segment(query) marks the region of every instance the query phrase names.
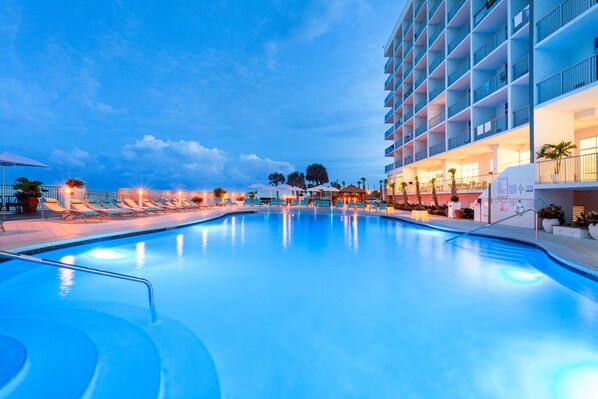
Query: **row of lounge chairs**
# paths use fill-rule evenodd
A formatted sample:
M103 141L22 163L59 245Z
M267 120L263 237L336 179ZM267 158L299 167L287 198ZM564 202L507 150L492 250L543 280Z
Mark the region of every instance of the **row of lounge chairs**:
M146 216L150 215L150 213L156 214L170 212L181 212L209 208L208 206L196 204L186 199L181 201L174 199L158 199L154 200L148 199L143 200L143 204L141 207L131 199L97 200L90 200L70 199L71 209L67 209L61 206L55 198L42 198L42 205L48 210L58 215L65 220L70 220L78 218L83 218L86 222L88 218L96 218L102 221L104 217Z
M292 207L310 207L309 203L307 199L302 199L300 200L294 199L288 204ZM313 200L312 206L316 208L330 208L331 204L329 200ZM364 202L349 202L347 205L347 209L365 210L366 208ZM254 197L253 202L250 198L246 198L243 203L244 206L261 206L263 202L259 199ZM386 203L381 203L378 205L375 203L370 203L370 210L388 211ZM273 206L287 206L287 202L284 200L271 199L268 205ZM345 209L344 201L336 201L334 208L337 209Z

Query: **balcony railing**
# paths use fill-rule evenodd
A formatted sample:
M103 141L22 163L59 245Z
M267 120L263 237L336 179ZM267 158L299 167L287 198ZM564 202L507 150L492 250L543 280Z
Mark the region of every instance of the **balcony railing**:
M390 99L391 99L394 93L392 92L391 92L386 96L384 104L388 103Z
M423 58L426 53L427 48L423 47L416 56L414 61L414 65L419 63L419 61Z
M415 33L414 36L414 40L417 40L420 36L424 29L425 29L426 25L425 23L422 23Z
M404 145L411 141L414 137L414 135L412 134L407 134L403 139L403 145Z
M396 130L402 125L403 121L400 117L399 119L394 125L394 130Z
M385 156L386 156L393 152L395 148L394 144L391 145L385 149Z
M431 46L439 36L443 30L444 29L444 25L445 24L441 23L439 24L434 26L434 27L430 26L429 29L429 34L428 45Z
M443 111L433 117L429 120L429 127L430 129L436 126L445 120L445 112Z
M504 70L492 78L487 81L479 87L474 91L474 101L477 102L495 92L502 87L506 86L507 82L507 72L508 71Z
M385 166L385 173L387 173L392 170L394 169L394 162Z
M429 67L429 73L431 73L441 64L445 57L444 58L444 53L442 50L430 64Z
M488 0L486 1L485 1L483 6L474 16L474 27L478 25L492 10L501 0L497 0L493 1L492 0Z
M405 71L403 75L403 79L406 79L409 74L413 69L413 65L411 64L407 66L406 65Z
M397 77L397 80L394 85L394 91L398 90L398 89L402 83L402 79L399 75L399 77Z
M429 152L430 156L433 156L441 153L445 151L446 149L446 147L445 142L442 142L435 145L429 147Z
M393 61L393 57L390 57L387 61L384 68L384 71L386 71L386 70L390 65Z
M520 60L513 64L513 80L515 80L529 72L529 56L527 55L523 57Z
M403 53L403 57L404 59L412 48L413 46L413 42L408 42L406 45L405 49Z
M529 123L530 114L528 105L526 105L513 112L513 127L517 127L527 123Z
M395 168L398 168L403 166L403 161L404 160L400 159L396 161L395 160L394 166L395 164Z
M463 110L470 106L470 95L471 94L467 93L465 95L458 100L448 108L448 112L449 118L457 114Z
M392 108L385 116L385 124L392 116L394 111Z
M416 17L423 6L425 2L425 0L420 0L419 4L416 6L414 14Z
M395 40L394 45L393 52L396 53L400 47L402 43L402 40L398 38L393 39Z
M492 183L497 176L498 175L493 174L483 175L463 177L458 177L454 179L457 187L458 192L469 191L480 192L486 189L489 183ZM437 193L450 193L452 180L450 177L445 179L437 179L435 182L435 188ZM432 189L432 185L431 182L420 182L420 193L431 193ZM406 186L406 191L411 194L416 192L415 184Z
M527 4L520 12L516 14L512 21L513 25L513 33L515 33L529 22L529 4Z
M407 164L413 163L413 156L410 155L404 158L404 165L409 165Z
M503 115L503 116L479 125L475 129L474 134L475 140L479 140L496 134L508 130L508 122L507 115Z
M419 161L424 159L427 158L427 150L423 150L416 153L415 154L415 161Z
M403 31L403 36L406 36L406 32L409 30L413 23L413 20L409 21L408 21Z
M456 2L448 12L448 22L450 22L462 7L465 4L466 0L457 0Z
M424 122L424 124L420 126L416 129L415 130L415 137L418 137L427 131L427 126Z
M538 38L537 42L540 42L565 25L578 16L597 4L595 0L566 0L543 18L537 23L537 34Z
M420 111L420 110L424 108L427 103L426 99L423 99L415 105L415 111L416 113Z
M448 54L450 54L467 36L470 32L470 26L471 25L467 24L462 27L462 28L450 42L449 41L448 48Z
M393 110L394 108L395 113L398 110L401 105L401 103L402 102L398 101L394 104Z
M598 55L595 55L541 82L537 85L538 91L538 104L545 102L562 95L595 82L597 78L597 67Z
M387 87L391 80L392 80L393 76L394 75L391 75L386 79L384 87Z
M444 91L445 87L444 82L441 82L440 84L429 93L429 101L431 101L437 97Z
M425 81L426 77L427 77L425 73L419 77L416 81L414 86L416 89Z
M466 144L471 143L471 133L469 129L464 132L452 138L449 138L448 142L448 146L449 150L459 147Z
M441 3L441 0L435 0L433 4L430 6L428 15L428 19L430 19L434 14L439 7Z
M468 71L471 67L470 62L470 58L467 58L448 76L448 82L449 86L451 85L455 82Z
M596 153L574 156L556 160L540 161L536 163L536 183L541 184L575 183L578 182L594 182L598 181L598 177L597 173L598 167L598 153Z
M384 138L386 139L392 135L395 129L394 130L394 126L391 126L384 134Z
M404 99L407 99L413 92L413 87L410 87L404 94Z
M484 44L483 46L474 53L474 65L478 63L482 60L498 47L501 44L506 41L507 37L507 27L506 25L501 28L488 40Z

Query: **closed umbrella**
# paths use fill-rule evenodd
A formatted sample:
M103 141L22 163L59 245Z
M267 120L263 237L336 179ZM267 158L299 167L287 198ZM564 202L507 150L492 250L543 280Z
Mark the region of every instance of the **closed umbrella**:
M4 151L0 152L0 153L0 164L2 168L2 206L6 205L5 204L5 174L4 170L5 166L24 166L39 167L48 168L50 167L35 160L20 156Z

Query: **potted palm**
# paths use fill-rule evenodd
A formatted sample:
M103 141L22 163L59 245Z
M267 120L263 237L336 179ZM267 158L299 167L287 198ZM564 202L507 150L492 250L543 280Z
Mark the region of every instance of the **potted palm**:
M588 228L590 236L595 240L598 240L598 211L591 211L586 214L586 219L588 222Z
M564 223L564 212L560 206L551 203L548 207L541 208L537 213L537 216L542 219L542 226L547 233L553 233L553 227L560 225Z
M450 200L448 204L448 218L455 218L455 211L461 208L461 203L459 202L459 198L457 194L457 191L455 175L457 171L456 168L451 168L446 171L451 174L451 195Z
M540 151L536 153L537 159L546 159L555 161L554 164L554 172L551 176L553 183L556 183L562 180L560 176L561 170L561 166L562 158L568 157L572 156L572 150L578 147L570 141L567 142L563 141L557 144L545 144L541 147Z
M21 177L16 179L13 187L15 191L15 197L19 202L24 212L29 213L34 213L36 210L39 203L39 199L42 195L42 192L48 192L40 187L44 184L40 181L32 181L25 177Z

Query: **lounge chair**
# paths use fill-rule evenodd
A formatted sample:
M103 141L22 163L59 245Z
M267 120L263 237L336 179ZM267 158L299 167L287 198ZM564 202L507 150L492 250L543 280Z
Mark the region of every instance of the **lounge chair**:
M364 210L365 208L364 203L360 201L361 202L357 202L356 207L357 210Z
M377 211L377 203L375 202L371 202L370 205L370 211Z
M142 213L145 215L149 215L148 211L147 210L136 205L133 201L128 201L134 205L129 205L129 204L121 200L116 200L115 198L114 202L114 205L120 208L128 209L133 211L137 214Z
M261 206L262 205L261 200L261 199L257 198L257 197L253 199L253 205L257 206Z
M42 198L42 206L43 206L50 211L59 215L63 220L74 219L78 217L82 217L87 222L85 212L81 212L74 209L67 209L61 206L55 198ZM45 218L48 219L47 215Z
M338 209L343 209L344 207L344 206L343 202L339 200L340 201L336 201L335 208Z
M230 198L226 198L226 205L235 206L237 206L237 203L236 202L231 200Z
M243 204L245 206L250 206L252 205L252 201L251 198L248 197L244 199Z
M216 206L223 206L225 205L222 200L223 199L218 198L214 198L214 202Z
M388 212L387 205L386 203L380 203L378 209L380 210L378 211L383 211Z
M276 198L274 198L270 200L270 204L269 205L273 206L277 206L278 204L278 202Z
M296 199L294 199L292 200L290 205L293 206L298 206L299 204L298 200Z
M322 206L321 205L320 200L314 200L313 203L314 208Z
M198 204L187 199L183 199L182 202L183 205L186 205L190 207L191 208L197 209L206 208L206 209L211 207L210 206L206 204L200 203L202 204Z
M70 203L71 205L72 210L77 211L82 213L85 218L94 217L99 218L101 222L102 221L103 215L100 213L93 210L89 208L84 204L82 200L76 199L71 199Z
M328 200L322 200L322 205L320 206L330 208L330 201Z
M100 199L99 202L101 206L105 209L113 209L121 211L124 215L127 215L134 216L139 214L130 209L123 208L115 206L112 202L108 200L104 200Z
M0 231L1 229L3 233L6 231L4 225L3 226L3 221L0 221Z
M300 206L303 207L308 207L309 203L307 199L301 199L300 202Z
M142 208L149 210L147 211L152 211L156 213L156 214L159 212L166 212L166 208L155 206L154 203L153 205L149 199L143 199L142 202ZM127 201L126 198L125 201Z
M105 216L119 216L121 217L127 215L132 215L132 213L127 213L121 209L107 209L102 207L98 201L89 199L91 200L85 200L85 204L89 209L99 213Z
M184 203L182 198L180 201L175 198L168 199L164 198L161 203L165 203L173 206L177 209L186 211L187 210L199 209L199 206L193 203Z
M355 209L355 202L351 201L348 204L347 208L350 209Z
M151 199L148 203L155 207L164 209L165 210L179 212L183 210L183 208L179 206L177 206L169 202L168 200L164 199Z

